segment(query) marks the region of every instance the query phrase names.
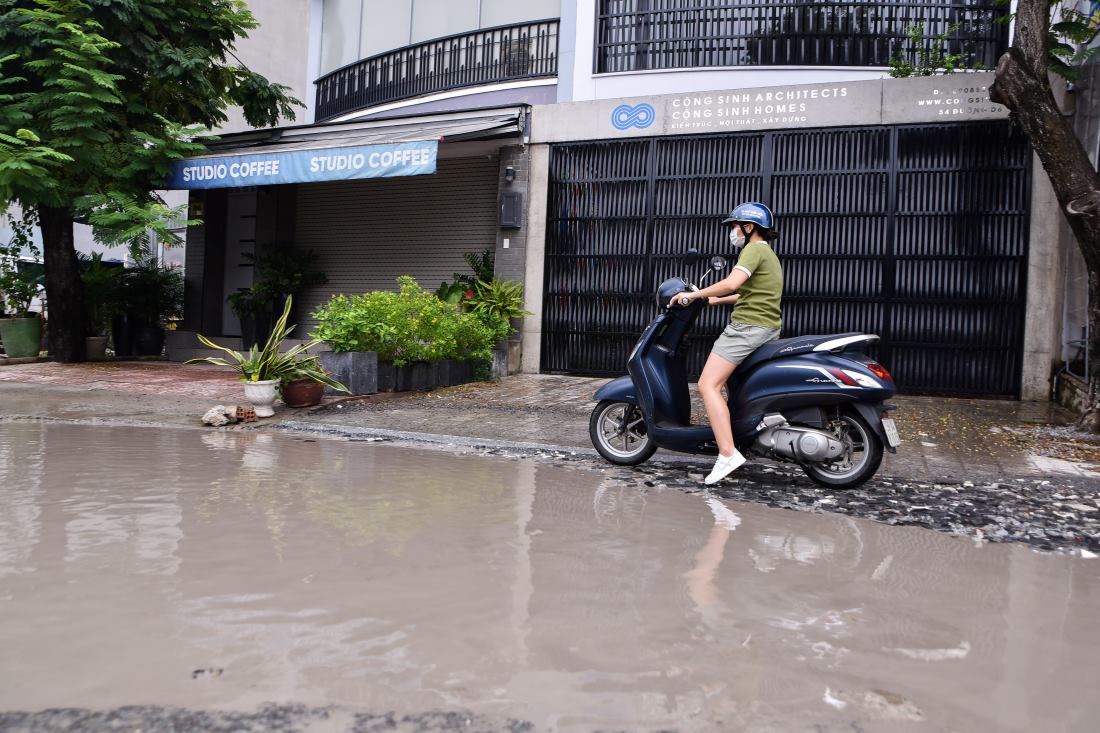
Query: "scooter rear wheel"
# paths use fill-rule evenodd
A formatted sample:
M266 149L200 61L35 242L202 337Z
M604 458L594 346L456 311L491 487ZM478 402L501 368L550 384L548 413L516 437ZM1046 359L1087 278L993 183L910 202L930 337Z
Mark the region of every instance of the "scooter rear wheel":
M827 487L839 489L853 488L862 484L872 477L879 468L884 450L882 442L875 432L862 417L852 411L840 414L838 428L850 442L852 450L848 460L835 462L831 464L803 464L802 469L814 482Z
M590 437L595 448L605 459L614 464L629 466L637 465L649 459L658 448L648 435L643 415L635 404L619 401L605 400L598 403L592 413L590 420Z

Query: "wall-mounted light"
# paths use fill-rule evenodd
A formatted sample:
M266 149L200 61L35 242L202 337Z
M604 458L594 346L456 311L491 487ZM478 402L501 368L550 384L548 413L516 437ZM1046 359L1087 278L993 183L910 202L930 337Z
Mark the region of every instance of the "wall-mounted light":
M504 173L504 179L506 183L511 184L515 179L515 169L511 166L506 166Z

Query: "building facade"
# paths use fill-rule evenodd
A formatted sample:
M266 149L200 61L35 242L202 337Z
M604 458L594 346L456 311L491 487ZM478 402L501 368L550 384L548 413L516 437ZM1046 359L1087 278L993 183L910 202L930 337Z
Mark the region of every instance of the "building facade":
M865 330L881 334L878 357L892 368L902 391L1046 399L1053 365L1062 358L1064 252L1049 187L1025 140L988 96L989 72L905 80L887 78L892 58L917 58L909 32L916 24L979 67L991 68L1010 40L1004 9L992 1L876 3L772 2L701 0L573 0L512 3L496 0L290 0L263 5L279 22L254 32L263 46L305 49L294 68L292 54L280 61L314 84L303 125L226 135L197 165L239 160L282 160L366 156L386 145L415 145L433 160L429 170L320 171L292 178L232 177L186 188L206 223L188 233L188 329L232 337L240 330L224 299L252 281L241 255L277 245L311 250L330 282L300 295L296 319L308 331L313 310L335 293L394 288L397 275L410 274L431 289L465 267L463 253L495 248L497 276L524 282L530 312L522 331L523 370L600 375L622 374L632 341L652 315L652 291L661 278L684 271L680 257L691 246L709 254L727 254L717 221L740 200L761 200L775 208L782 234L776 249L786 269L785 331L790 334ZM714 312L698 333L692 358L696 368L726 314Z

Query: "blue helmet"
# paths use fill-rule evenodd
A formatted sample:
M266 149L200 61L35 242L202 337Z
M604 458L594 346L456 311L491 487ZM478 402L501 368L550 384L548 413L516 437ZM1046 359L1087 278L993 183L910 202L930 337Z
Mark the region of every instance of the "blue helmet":
M733 223L754 223L766 230L774 230L774 218L770 209L761 203L753 202L746 202L737 206L721 223L725 225Z

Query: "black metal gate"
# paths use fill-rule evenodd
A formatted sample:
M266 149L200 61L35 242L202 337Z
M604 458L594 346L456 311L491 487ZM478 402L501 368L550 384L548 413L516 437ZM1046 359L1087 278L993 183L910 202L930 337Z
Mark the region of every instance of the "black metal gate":
M692 245L705 255L730 254L726 231L717 222L735 204L748 199L772 203L782 232L775 248L785 269L784 336L865 330L882 336L876 356L890 368L900 389L908 392L1018 397L1022 362L1030 191L1030 146L1006 121L864 128L841 128L559 144L551 151L541 367L545 372L596 375L621 374L634 341L655 312L654 285L672 274L687 274L682 255ZM729 308L712 308L702 316L689 356L690 373L699 374L709 345L728 319Z

